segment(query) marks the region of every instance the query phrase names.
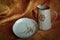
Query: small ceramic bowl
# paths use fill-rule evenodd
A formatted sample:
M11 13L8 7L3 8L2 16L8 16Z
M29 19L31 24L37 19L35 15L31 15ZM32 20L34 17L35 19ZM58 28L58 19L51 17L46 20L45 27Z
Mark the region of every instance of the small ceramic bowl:
M28 38L32 36L34 33L35 35L35 33L37 29L37 24L33 19L25 18L20 18L22 19L18 19L13 26L13 32L17 37L22 38Z

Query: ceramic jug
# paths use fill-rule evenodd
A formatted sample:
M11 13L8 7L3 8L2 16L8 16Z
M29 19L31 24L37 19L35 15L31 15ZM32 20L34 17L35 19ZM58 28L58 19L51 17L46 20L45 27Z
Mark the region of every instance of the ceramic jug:
M51 17L50 12L51 14L51 9L47 6L37 6L38 10L38 19L39 29L42 30L46 30L51 29L51 27L53 23L54 22L55 22L55 21L57 18L57 12L56 11L52 11L54 12L56 16L54 20L53 21L53 22L51 22Z

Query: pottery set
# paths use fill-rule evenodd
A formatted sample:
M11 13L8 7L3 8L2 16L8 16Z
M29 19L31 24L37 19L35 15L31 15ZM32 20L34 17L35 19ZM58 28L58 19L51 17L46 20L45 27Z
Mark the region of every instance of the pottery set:
M39 30L44 30L42 31L46 30L44 31L51 29L51 26L56 19L57 18L57 14L55 10L54 12L56 15L55 19L54 19L52 23L51 21L51 17L50 13L51 11L49 7L45 6L37 6L38 10L38 24L35 20L28 18L21 18L16 21L13 26L13 32L17 37L22 38L28 38L35 34L39 28Z

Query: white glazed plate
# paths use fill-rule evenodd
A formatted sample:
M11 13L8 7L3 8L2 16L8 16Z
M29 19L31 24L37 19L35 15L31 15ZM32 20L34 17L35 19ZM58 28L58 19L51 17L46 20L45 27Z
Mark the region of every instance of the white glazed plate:
M37 28L37 23L32 19L26 18L22 18L18 20L17 20L13 26L13 31L16 36L20 38L26 38L30 37L36 32Z

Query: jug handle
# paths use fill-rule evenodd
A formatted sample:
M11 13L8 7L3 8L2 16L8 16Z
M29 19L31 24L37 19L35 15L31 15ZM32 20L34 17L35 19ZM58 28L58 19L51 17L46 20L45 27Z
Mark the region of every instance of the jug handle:
M55 17L51 24L52 26L53 24L56 20L58 15L57 14L56 10L52 11L55 13Z

